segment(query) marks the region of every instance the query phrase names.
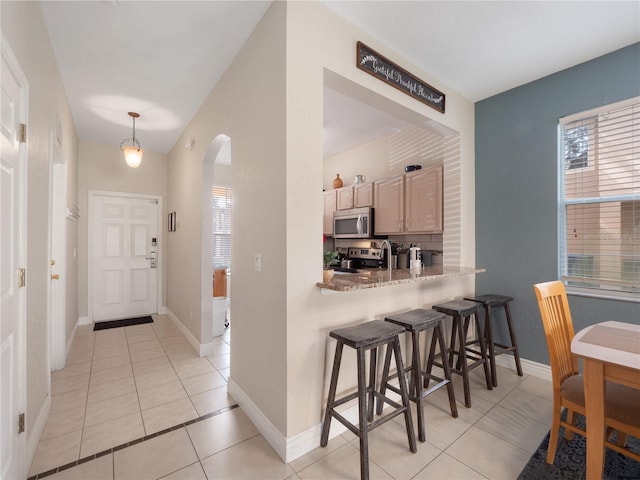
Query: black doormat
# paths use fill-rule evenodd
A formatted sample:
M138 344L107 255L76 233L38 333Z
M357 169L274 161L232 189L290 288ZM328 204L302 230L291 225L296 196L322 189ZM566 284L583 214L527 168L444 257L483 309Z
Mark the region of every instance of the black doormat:
M136 325L149 323L153 323L153 320L151 316L146 316L142 317L133 318L110 321L96 322L93 329L94 331L115 328Z
M576 433L570 441L564 440L564 427L560 431L554 464L550 465L546 463L547 450L549 439L549 433L545 438L518 477L518 480L537 480L541 479L558 480L581 480L586 478L586 442L584 437ZM605 455L602 480L640 479L640 463L624 455L609 449L605 449ZM627 446L636 453L640 453L640 440L628 435L627 440ZM577 422L580 427L584 429L584 416L578 415Z

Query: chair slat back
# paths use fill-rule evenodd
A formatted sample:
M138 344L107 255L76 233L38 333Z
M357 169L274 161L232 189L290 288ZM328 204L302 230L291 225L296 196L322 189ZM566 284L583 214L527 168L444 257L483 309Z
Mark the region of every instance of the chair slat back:
M564 285L560 280L533 285L535 290L548 348L552 373L552 380L555 388L559 388L563 381L567 378L578 373L578 360L571 352L571 342L574 336L574 331L571 314Z

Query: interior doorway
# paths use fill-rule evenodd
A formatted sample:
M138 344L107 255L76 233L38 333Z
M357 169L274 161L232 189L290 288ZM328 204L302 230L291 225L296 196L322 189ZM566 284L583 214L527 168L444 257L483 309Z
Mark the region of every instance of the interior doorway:
M27 126L28 108L28 81L3 34L0 44L1 74L0 102L2 106L0 117L0 249L2 253L2 262L0 266L0 438L0 478L26 478L27 436L25 432L26 390L27 379L26 372L26 273L27 218L26 211L27 169L27 140L21 133L21 125Z
M230 265L232 240L231 235L231 193L232 189L231 170L231 138L221 133L211 143L203 160L202 203L202 236L201 319L201 344L207 348L212 345L214 338L222 335L229 322L231 297L231 272ZM221 280L225 285L220 285ZM218 285L215 284L217 278Z
M50 272L49 291L49 328L51 352L50 351L51 370L55 371L64 368L66 360L66 229L67 164L61 148L53 132L50 135L50 198L49 225Z

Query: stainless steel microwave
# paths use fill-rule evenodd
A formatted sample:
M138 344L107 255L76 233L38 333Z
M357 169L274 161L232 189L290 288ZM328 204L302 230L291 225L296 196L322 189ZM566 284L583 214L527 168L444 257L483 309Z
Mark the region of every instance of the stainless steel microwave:
M373 238L373 209L370 207L359 208L344 210L334 212L333 225L334 226L333 233L334 238L338 239L343 238Z

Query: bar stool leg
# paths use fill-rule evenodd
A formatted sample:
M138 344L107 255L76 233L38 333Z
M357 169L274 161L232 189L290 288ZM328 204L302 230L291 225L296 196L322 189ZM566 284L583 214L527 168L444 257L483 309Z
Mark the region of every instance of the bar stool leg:
M386 348L385 360L381 380L380 393L381 397L384 397L386 392L387 386L387 382L389 375L391 356L393 350L391 345L387 345ZM381 415L383 409L384 403L382 398L378 398L376 410L376 415Z
M421 367L419 355L419 332L414 331L411 332L412 342L412 367L411 372L413 380L413 385L415 389L414 395L415 393L418 421L418 437L421 442L425 442L425 431L422 390L421 373Z
M326 447L328 440L331 420L336 391L343 347L342 342L337 342L336 347L332 372L324 421L323 424L321 438L321 446Z
M359 424L360 465L361 475L361 479L369 479L368 434L367 413L366 396L367 398L365 353L364 349L357 348L358 392Z
M368 398L367 405L367 415L368 421L373 421L374 401L375 396L374 393L376 389L376 380L377 358L377 347L371 349L370 354L369 385L366 390Z
M509 302L505 302L505 310L510 337L511 342L513 349L514 357L516 365L518 375L523 377L523 373L520 360L519 352L510 312Z
M456 369L462 372L464 394L465 398L465 406L470 409L471 405L468 367L466 357L466 332L468 327L469 317L467 317L463 320L458 317L458 322L463 323L464 321L465 328L461 324L458 329L458 340L459 344L458 349L458 361ZM455 318L454 320L454 327L455 325Z
M492 329L491 310L491 305L487 302L484 309L485 315L485 342L488 347L491 372L492 383L493 387L497 387L497 375L495 359L495 349L493 333Z
M404 414L408 440L410 446L410 450L413 454L417 452L417 448L414 430L412 421L410 403L405 375L401 374L399 377L399 382L402 400L402 403L405 408ZM398 372L405 372L400 350L399 339L397 336L393 342L393 346L397 369Z
M369 479L368 433L367 414L367 406L366 398L367 398L365 353L364 349L358 348L357 352L358 390L359 432L360 458L361 479Z
M485 376L486 383L488 391L493 389L493 378L490 372L489 365L490 361L487 357L487 349L481 325L477 314L473 314L474 316L476 328L476 334L478 338Z
M425 359L424 357L425 369L427 376L423 380L423 388L426 389L428 388L433 365L433 361L435 353L435 349L438 337L436 334L436 329L439 327L436 327L433 332L430 347L428 350L425 347ZM444 351L440 345L440 352L445 352ZM449 363L442 361L443 365ZM440 355L444 355L443 353ZM444 371L444 365L443 368Z
M456 343L458 335L457 331L458 327L458 323L460 322L460 318L454 316L452 322L451 338L449 344L450 346L448 350L449 356L448 362L450 366L453 366L454 356L457 352L455 348ZM445 356L444 352L442 358L444 363Z
M445 362L443 362L444 377L448 381L447 388L450 406L452 416L457 419L458 415L457 406L455 400L455 396L453 384L451 377L451 373L449 365ZM434 350L435 344L433 339L437 339L439 345L440 351L444 351L445 345L444 335L441 328L438 325L434 330L433 334L432 345L432 350ZM431 371L431 365L428 372L429 374ZM429 356L432 358L433 353Z

